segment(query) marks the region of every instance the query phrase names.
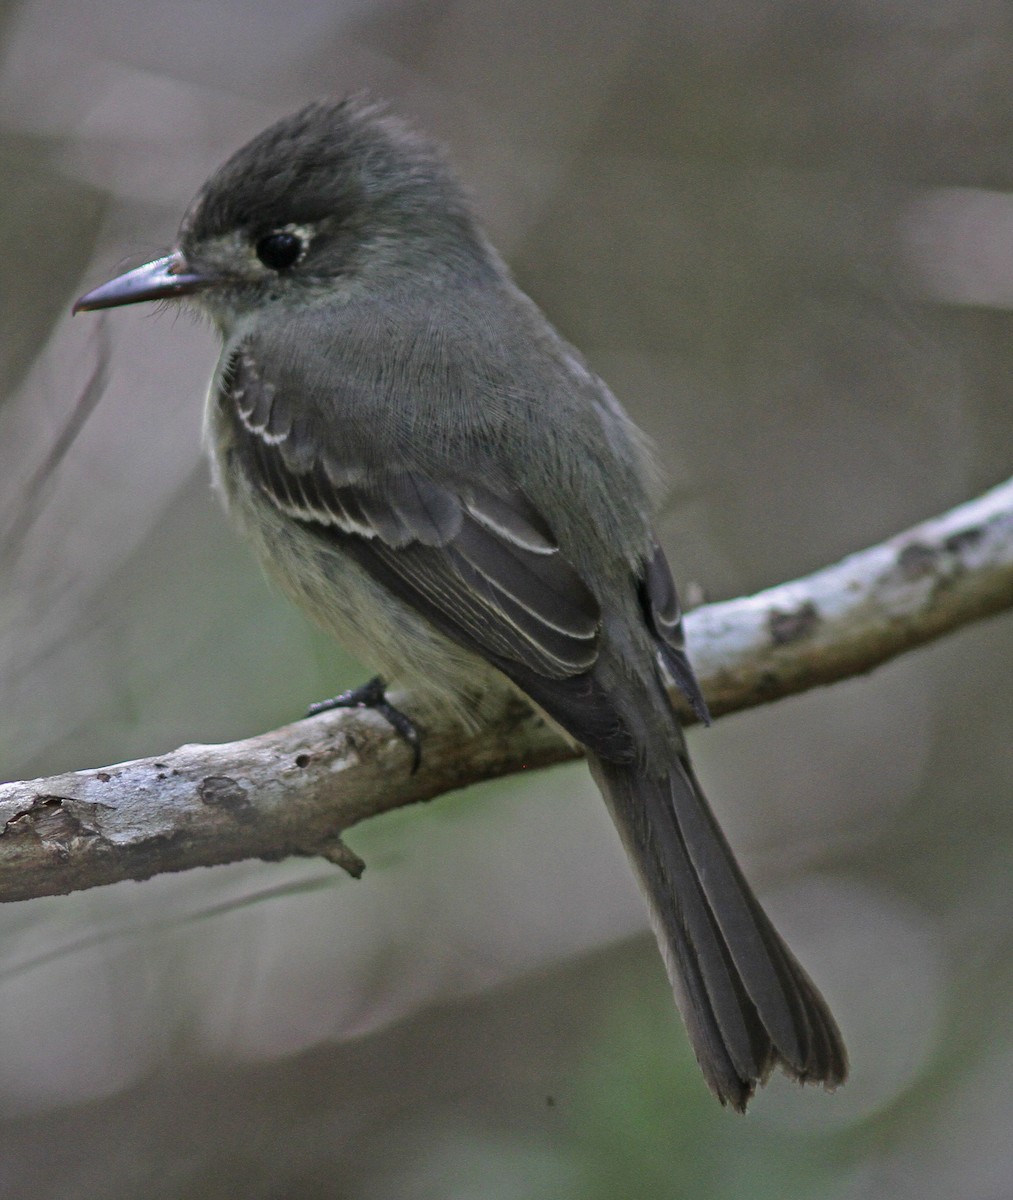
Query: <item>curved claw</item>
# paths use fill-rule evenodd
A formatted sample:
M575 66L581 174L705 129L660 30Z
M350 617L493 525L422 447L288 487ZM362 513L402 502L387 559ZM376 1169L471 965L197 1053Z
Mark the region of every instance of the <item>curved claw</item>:
M305 716L310 717L340 708L370 708L383 716L395 731L406 743L412 751L412 761L411 774L415 774L421 764L421 738L412 720L387 701L384 681L379 677L375 677L362 685L333 697L310 705Z

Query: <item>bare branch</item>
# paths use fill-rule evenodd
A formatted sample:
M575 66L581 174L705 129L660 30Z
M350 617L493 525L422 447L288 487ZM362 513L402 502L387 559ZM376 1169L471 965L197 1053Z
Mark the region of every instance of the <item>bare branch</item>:
M977 498L813 574L740 599L704 606L688 616L687 633L694 664L713 714L720 715L865 673L886 661L982 618L1013 608L1013 478Z
M518 701L511 702L475 735L453 728L423 728L424 754L421 770L409 775L410 752L377 714L355 710L329 713L237 743L185 746L160 758L0 786L0 899L16 900L252 857L278 859L292 854L321 855L357 875L363 865L341 840L341 832L364 819L477 781L572 759L579 753ZM687 616L687 635L704 692L717 716L868 671L894 656L1013 605L1013 479L981 497L819 572L746 598L704 606ZM396 703L411 715L411 696L400 696Z

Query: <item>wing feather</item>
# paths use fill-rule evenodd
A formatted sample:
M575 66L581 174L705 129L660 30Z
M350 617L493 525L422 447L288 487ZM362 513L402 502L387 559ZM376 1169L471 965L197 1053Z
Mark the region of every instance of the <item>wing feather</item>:
M706 724L710 724L710 716L702 693L686 653L681 608L668 563L661 546L655 542L652 555L645 561L640 582L641 603L649 626L655 634L659 661L664 673L686 697L697 716Z
M522 666L534 676L563 680L592 669L597 657L601 611L595 596L560 551L548 524L520 489L448 484L402 468L366 479L364 470L345 461L331 446L323 452L295 444L297 439L312 437L314 425L305 418L293 419L282 389L264 378L250 345L239 348L221 375L221 403L231 409L237 448L264 496L290 518L339 545L369 571L380 571L397 593L462 644L497 662Z

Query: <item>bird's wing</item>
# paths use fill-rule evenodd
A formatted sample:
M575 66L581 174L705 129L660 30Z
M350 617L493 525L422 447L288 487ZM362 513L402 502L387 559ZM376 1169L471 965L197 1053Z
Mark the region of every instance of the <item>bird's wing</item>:
M475 482L449 484L406 469L388 470L380 480L320 445L287 402L284 387L264 380L252 349L239 347L221 374L219 399L233 412L236 446L261 493L286 516L345 553L451 639L492 662L583 743L615 762L633 754L632 739L594 673L599 647L601 610L595 595L559 549L548 523L519 488Z

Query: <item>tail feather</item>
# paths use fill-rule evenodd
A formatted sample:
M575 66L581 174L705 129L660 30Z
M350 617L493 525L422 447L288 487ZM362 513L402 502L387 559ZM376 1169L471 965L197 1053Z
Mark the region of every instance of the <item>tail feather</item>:
M719 1099L740 1111L776 1065L801 1082L818 1082L831 1089L844 1081L848 1068L842 1038L823 998L772 925L741 872L686 758L681 758L665 776L653 777L640 766L592 760L592 769L608 803L618 829L637 867L675 994L706 1080Z

